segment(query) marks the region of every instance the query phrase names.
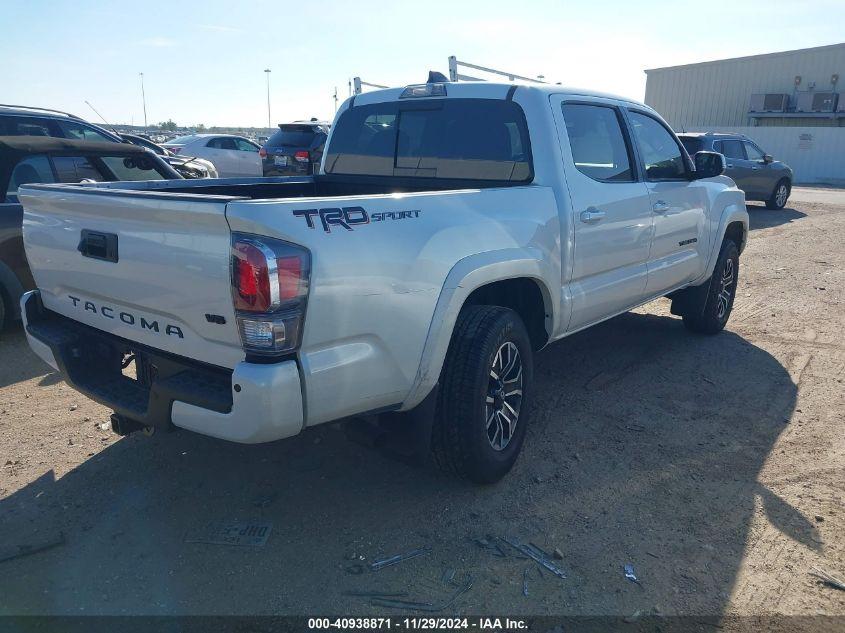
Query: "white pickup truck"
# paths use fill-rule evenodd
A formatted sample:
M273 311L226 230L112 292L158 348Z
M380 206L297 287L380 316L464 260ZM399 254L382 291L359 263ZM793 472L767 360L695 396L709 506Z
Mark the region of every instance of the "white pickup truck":
M26 331L32 349L79 391L114 409L114 430L178 427L237 442L266 442L295 435L307 427L352 416L430 412L426 440L437 465L478 482L497 481L513 466L525 437L531 400L533 353L547 344L661 296L672 299L672 309L692 332L716 333L724 327L731 311L749 222L743 193L725 176L723 155L701 151L692 160L661 117L648 107L622 98L550 86L432 82L357 95L345 102L337 115L318 176L293 178L22 186L24 242L37 287L21 299Z

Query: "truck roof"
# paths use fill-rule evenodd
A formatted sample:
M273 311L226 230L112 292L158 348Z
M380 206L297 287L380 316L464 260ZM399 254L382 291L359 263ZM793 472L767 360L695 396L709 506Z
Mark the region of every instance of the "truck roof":
M519 92L528 91L547 94L560 94L573 96L606 98L637 105L652 110L649 106L630 98L598 91L551 84L507 83L479 81L475 82L445 82L447 97L468 98L481 98L502 99L507 98L509 91L514 88ZM375 90L356 95L352 98L355 104L374 103L398 99L407 86ZM424 85L424 81L418 84L409 85Z

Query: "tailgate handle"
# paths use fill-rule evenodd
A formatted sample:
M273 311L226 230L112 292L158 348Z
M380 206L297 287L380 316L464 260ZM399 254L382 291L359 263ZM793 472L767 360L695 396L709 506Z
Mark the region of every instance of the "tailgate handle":
M77 249L83 256L104 261L118 262L118 238L116 234L108 233L104 233L83 229L81 232L81 238Z

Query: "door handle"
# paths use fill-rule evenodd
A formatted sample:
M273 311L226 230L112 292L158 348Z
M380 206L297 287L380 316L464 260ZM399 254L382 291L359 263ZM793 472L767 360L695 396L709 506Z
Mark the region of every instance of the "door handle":
M729 163L725 166L728 168L733 168L734 166L734 165Z
M757 170L760 168L757 166L752 166L751 169L753 170Z
M591 224L596 223L602 220L606 215L606 213L593 207L591 207L584 211L580 213L580 220L585 223Z
M665 213L670 209L670 205L664 201L659 200L653 204L653 211L656 213Z

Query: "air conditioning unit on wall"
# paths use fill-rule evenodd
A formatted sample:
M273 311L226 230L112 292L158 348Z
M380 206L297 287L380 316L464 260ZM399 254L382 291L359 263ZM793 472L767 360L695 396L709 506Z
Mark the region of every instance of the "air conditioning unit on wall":
M751 94L749 108L749 112L786 112L789 102L789 94L773 93L763 94Z
M836 109L838 94L831 92L802 92L797 94L796 99L796 112L834 112Z

